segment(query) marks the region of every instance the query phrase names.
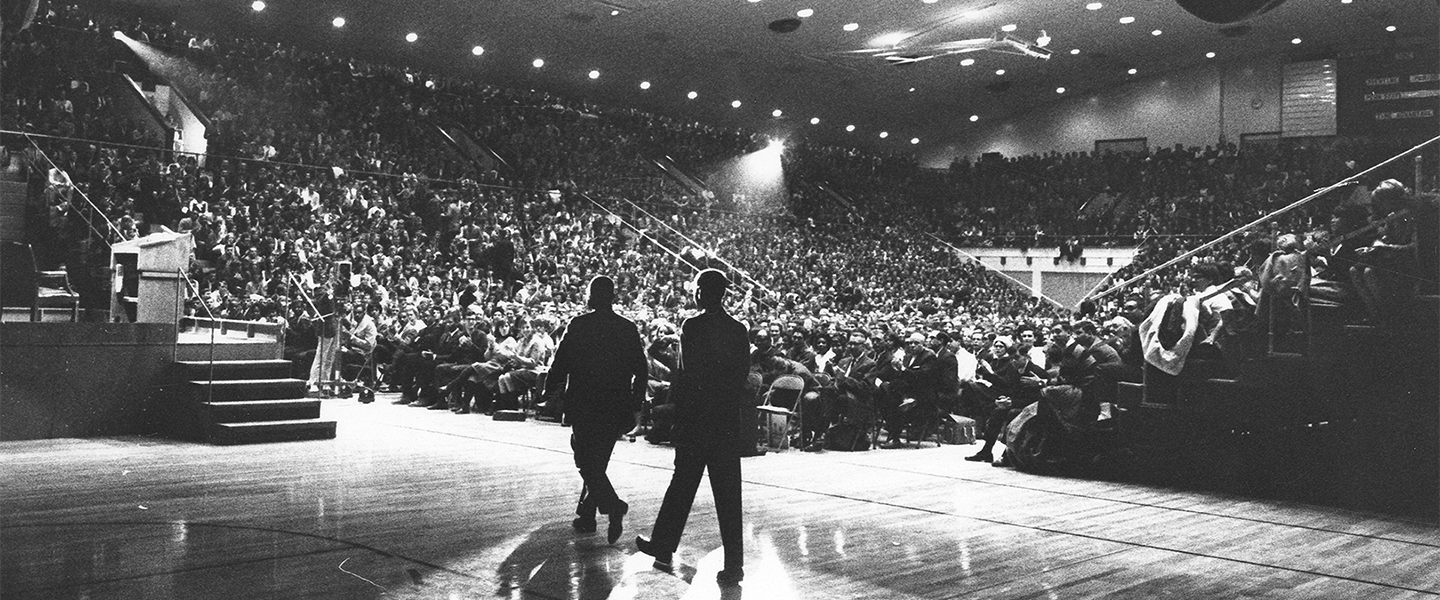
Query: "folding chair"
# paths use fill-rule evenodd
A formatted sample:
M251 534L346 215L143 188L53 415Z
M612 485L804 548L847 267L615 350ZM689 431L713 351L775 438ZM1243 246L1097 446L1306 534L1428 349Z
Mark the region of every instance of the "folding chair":
M776 379L765 394L763 402L757 409L761 429L763 433L762 438L765 445L776 450L783 450L789 447L790 431L793 425L797 425L801 416L801 397L804 387L804 380L795 375L783 375Z

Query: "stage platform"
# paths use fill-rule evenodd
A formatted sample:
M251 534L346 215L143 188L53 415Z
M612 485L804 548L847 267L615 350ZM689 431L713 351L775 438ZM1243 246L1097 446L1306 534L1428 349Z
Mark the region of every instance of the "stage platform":
M609 470L619 492L631 505L624 538L611 547L600 534L574 534L569 525L580 482L568 449L569 429L550 423L514 422L392 405L393 394L382 394L375 404L326 399L323 413L340 422L337 439L227 448L135 436L0 442L0 598L237 598L606 598L895 599L932 598L1416 598L1440 596L1440 526L1376 514L1119 483L1031 475L961 460L977 446L814 453L791 451L743 460L747 576L741 587L722 591L714 582L721 548L707 485L701 488L673 575L657 572L633 546L634 534L648 534L670 475L671 448L620 441Z

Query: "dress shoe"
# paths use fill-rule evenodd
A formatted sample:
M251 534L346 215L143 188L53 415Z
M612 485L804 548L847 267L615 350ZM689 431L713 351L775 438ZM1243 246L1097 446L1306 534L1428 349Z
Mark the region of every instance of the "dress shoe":
M433 404L426 407L429 410L449 410L449 406L443 402L437 402Z
M595 517L576 517L572 522L572 528L578 533L594 533L597 529L597 523Z
M623 531L623 518L628 512L628 505L622 502L619 508L610 512L609 515L607 533L607 542L612 545L620 538Z
M964 461L977 462L992 462L993 458L992 454L987 452L980 452L971 456L964 457Z
M716 579L718 584L722 587L728 587L737 585L743 580L744 576L743 568L737 567L723 569L717 573Z
M393 401L392 400L392 404L399 405L408 405L415 400L411 397L407 397L402 395L401 397Z
M637 536L635 543L638 550L643 553L654 557L653 568L669 573L673 571L673 552L660 551L652 541L640 536Z

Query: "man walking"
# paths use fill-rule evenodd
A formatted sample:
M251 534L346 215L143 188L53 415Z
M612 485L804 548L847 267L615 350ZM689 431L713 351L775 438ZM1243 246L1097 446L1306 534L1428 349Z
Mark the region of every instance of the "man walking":
M596 531L596 511L609 515L608 542L613 544L623 532L623 518L628 511L628 504L619 498L607 475L606 470L618 436L631 428L643 401L647 383L648 367L638 330L634 323L614 312L615 284L610 277L597 276L589 284L588 306L593 311L573 318L557 348L547 378L547 386L559 386L565 393L564 409L572 426L571 444L576 465L584 483L573 526L576 531L586 533Z
M673 553L677 550L702 475L708 470L724 549L724 567L716 577L721 586L737 585L743 578L743 545L740 456L754 446L754 433L746 427L745 412L754 410L745 390L749 368L747 328L725 312L721 303L730 281L718 270L706 269L695 277L697 302L704 313L686 320L682 326L679 365L672 382L671 397L675 405L677 423L672 440L676 448L674 472L649 539L636 538L637 549L655 558L656 569L672 570Z

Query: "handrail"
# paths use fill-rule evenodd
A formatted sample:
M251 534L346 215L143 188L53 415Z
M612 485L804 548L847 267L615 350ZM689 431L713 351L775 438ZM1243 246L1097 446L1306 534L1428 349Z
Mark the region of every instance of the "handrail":
M664 227L696 247L704 249L710 255L733 271L738 273L768 294L777 295L773 290L756 280L746 271L738 268L718 255L713 248L708 248L677 230L648 211L628 199L620 198L641 212L654 221L659 223Z
M1371 167L1323 188L1305 197L1200 246L1181 254L1162 264L1152 268L1091 298L1101 298L1121 290L1164 269L1168 268L1219 244L1248 231L1272 219L1306 204L1326 194L1331 191L1352 183L1368 174L1440 140L1440 136L1436 136Z
M946 246L956 253L960 254L974 263L1005 278L1010 280L1034 293L1039 297L1044 299L1055 305L1056 307L1064 309L1066 307L1058 301L1042 293L1031 289L1029 285L1010 275L998 269L991 268L976 257L970 254L937 236L928 232L922 232L926 235Z
M70 189L80 195L90 207L93 214L99 214L110 228L116 235L116 239L123 240L123 233L95 203L90 199L88 195L77 186L75 186L68 173L57 165L39 145L33 138L31 133L19 132L35 149L51 168L58 170L65 174ZM105 235L95 229L91 221L87 219L86 224L100 239L107 246L111 245Z
M217 320L198 288L198 286L184 269L175 269L182 280L212 321ZM211 326L210 333L207 391L207 402L213 402L214 382L215 327ZM177 344L178 342L179 325L177 322Z

